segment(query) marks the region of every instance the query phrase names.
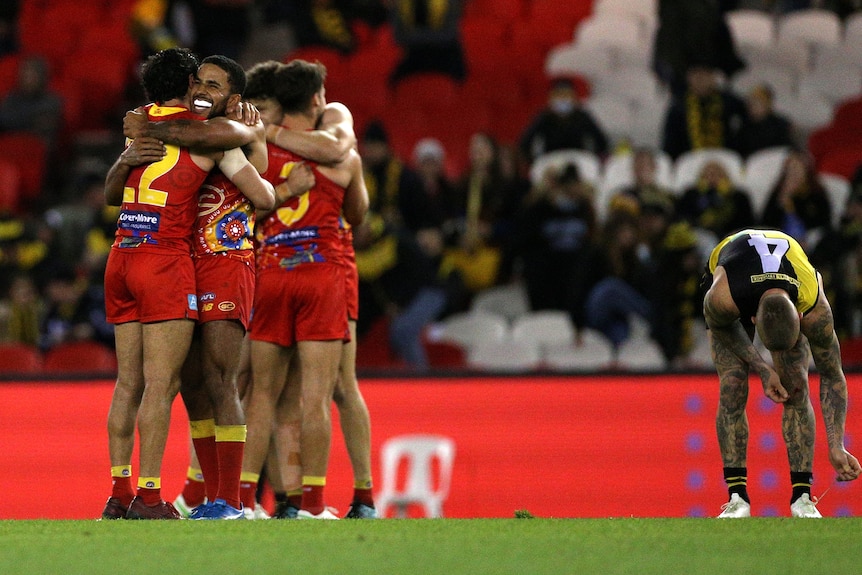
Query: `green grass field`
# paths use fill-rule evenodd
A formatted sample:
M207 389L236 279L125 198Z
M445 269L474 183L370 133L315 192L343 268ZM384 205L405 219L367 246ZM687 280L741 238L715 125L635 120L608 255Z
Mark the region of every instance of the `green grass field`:
M862 519L795 520L788 518L756 518L743 520L686 519L419 519L364 521L149 522L143 521L0 521L0 574L135 574L139 573L228 574L413 574L418 575L491 574L639 574L802 574L859 575L862 571Z

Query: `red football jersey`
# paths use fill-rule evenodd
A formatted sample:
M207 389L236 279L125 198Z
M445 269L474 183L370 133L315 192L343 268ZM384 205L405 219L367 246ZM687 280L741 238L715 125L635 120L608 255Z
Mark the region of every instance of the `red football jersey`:
M209 175L200 190L194 246L195 254L202 255L237 250L252 250L253 246L251 241L255 218L255 208L242 192L216 167Z
M166 155L161 161L134 167L127 179L115 238L114 247L124 248L131 247L159 250L176 250L190 253L193 228L198 210L198 192L208 173L195 164L188 149L166 144ZM149 119L154 122L178 119L202 119L183 107L166 107L150 104L146 108Z
M264 178L276 185L285 181L294 165L302 161L311 166L316 180L315 187L299 196L289 199L258 224L256 235L258 244L257 261L258 269L275 268L292 269L301 264L328 262L342 264L343 242L339 228L339 221L345 190L320 172L315 163L284 149L268 144L269 166Z

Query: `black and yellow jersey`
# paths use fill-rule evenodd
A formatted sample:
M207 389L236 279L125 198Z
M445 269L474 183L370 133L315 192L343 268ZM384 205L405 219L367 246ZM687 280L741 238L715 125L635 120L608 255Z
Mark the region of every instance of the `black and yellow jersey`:
M725 269L732 298L739 309L741 318L747 319L755 315L762 294L769 289L778 288L786 291L800 313L805 314L813 308L818 301L819 287L816 270L810 263L803 249L794 238L778 230L767 230L747 229L735 233L725 238L713 249L708 262L708 271L711 275L719 265Z

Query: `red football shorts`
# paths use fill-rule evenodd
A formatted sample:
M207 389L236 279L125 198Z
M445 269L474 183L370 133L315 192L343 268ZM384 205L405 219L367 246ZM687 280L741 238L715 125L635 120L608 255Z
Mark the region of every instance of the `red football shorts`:
M216 254L195 256L194 260L199 312L198 324L216 320L239 320L244 328L248 329L254 297L255 283L254 254L251 250L239 250Z
M289 271L278 269L263 269L257 277L253 316L251 324L250 336L252 340L264 341L287 347L291 346L298 341L316 341L349 340L349 335L346 310L344 268L339 264L318 263L301 265Z
M355 257L345 257L344 267L345 269L345 293L347 308L348 320L358 320L359 308L359 299L358 286L359 280L358 273L355 261Z
M112 248L109 254L105 274L105 303L107 320L111 323L118 324L134 321L146 323L178 319L198 319L194 265L190 255L174 253L158 253L150 251L140 251L136 248Z

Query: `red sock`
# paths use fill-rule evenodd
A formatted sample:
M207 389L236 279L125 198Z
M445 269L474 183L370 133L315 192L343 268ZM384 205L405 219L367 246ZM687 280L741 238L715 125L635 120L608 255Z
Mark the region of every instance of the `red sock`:
M207 499L212 502L217 497L219 477L218 474L218 458L216 448L215 433L202 437L193 438L193 442L195 450L203 475Z
M366 505L370 507L374 507L373 497L371 488L354 488L353 501Z
M298 494L294 494L288 495L287 500L289 505L298 509L301 508L302 502L302 493Z
M189 507L197 507L203 503L206 495L202 472L190 468L182 493L183 498Z
M245 473L245 472L241 474L240 485L240 498L242 503L245 508L254 509L256 501L256 495L259 477L259 474Z
M112 479L112 490L111 497L118 499L123 506L128 507L135 495L130 476L114 476Z
M160 488L150 488L138 487L137 495L143 502L146 506L157 506L162 500L160 492Z
M309 512L314 515L320 514L324 509L323 497L324 485L307 485L303 484L303 490L301 508L302 509Z
M241 504L240 485L244 447L245 443L237 441L219 441L215 443L217 452L219 485L218 490L218 497L225 500L231 507L239 508Z

